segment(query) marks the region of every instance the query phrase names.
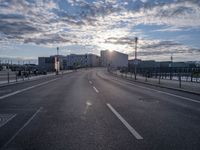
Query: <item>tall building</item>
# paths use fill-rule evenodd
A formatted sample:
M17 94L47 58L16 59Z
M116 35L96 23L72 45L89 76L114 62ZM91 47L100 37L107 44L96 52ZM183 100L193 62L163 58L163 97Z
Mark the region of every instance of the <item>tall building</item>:
M110 67L108 66L116 68L119 67L128 67L128 55L126 54L115 51L103 50L105 51L101 51L101 65L104 67Z

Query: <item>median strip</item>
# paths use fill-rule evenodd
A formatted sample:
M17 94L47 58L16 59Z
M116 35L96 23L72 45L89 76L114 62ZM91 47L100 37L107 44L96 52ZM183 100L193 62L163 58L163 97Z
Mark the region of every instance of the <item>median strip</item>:
M109 103L108 103L107 104L108 107L115 115L125 126L137 140L142 140L143 138L129 123L113 108Z

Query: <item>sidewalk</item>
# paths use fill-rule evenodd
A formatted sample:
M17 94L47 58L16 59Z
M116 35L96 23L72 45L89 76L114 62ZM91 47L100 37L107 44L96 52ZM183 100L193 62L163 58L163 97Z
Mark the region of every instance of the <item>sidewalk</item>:
M32 80L35 80L48 77L53 76L54 76L57 74L54 72L50 73L46 74L48 75L42 75L32 76L24 78L20 77L21 78L17 78L17 81L15 76L11 76L10 81L9 79L9 84L6 76L4 79L5 80L0 80L0 86L2 86L12 84L19 83ZM73 72L72 70L68 70L66 71L60 72L59 76L60 75L68 73Z
M179 81L175 80L164 79L160 79L160 84L159 82L159 78L148 78L141 76L137 75L137 80L136 80L137 82L141 82L146 84L150 84L156 86L163 87L176 90L183 91L191 93L200 95L200 83L196 82L191 82L181 81L181 87L180 89ZM127 78L127 79L135 81L134 79L134 74L123 74L118 71L116 72L116 71L111 73L113 73L113 74L123 78Z

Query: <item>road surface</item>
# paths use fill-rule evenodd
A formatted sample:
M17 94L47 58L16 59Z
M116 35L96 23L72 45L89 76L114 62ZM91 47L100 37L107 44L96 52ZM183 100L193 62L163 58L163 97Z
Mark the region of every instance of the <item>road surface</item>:
M0 87L0 149L11 150L9 149L20 150L95 150L177 150L200 150L200 96L171 90L138 83L130 82L113 76L106 72L106 70L101 68L83 69L73 73L45 78L23 83Z

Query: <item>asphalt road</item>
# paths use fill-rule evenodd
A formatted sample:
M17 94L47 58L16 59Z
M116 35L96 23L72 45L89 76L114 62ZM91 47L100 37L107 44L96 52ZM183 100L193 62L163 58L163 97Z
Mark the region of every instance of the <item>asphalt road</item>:
M94 69L83 69L72 73L12 85L8 86L0 87L0 149L13 150L106 150L161 150L200 150L200 96L190 94L152 86L139 83L130 82L111 75L101 68Z

